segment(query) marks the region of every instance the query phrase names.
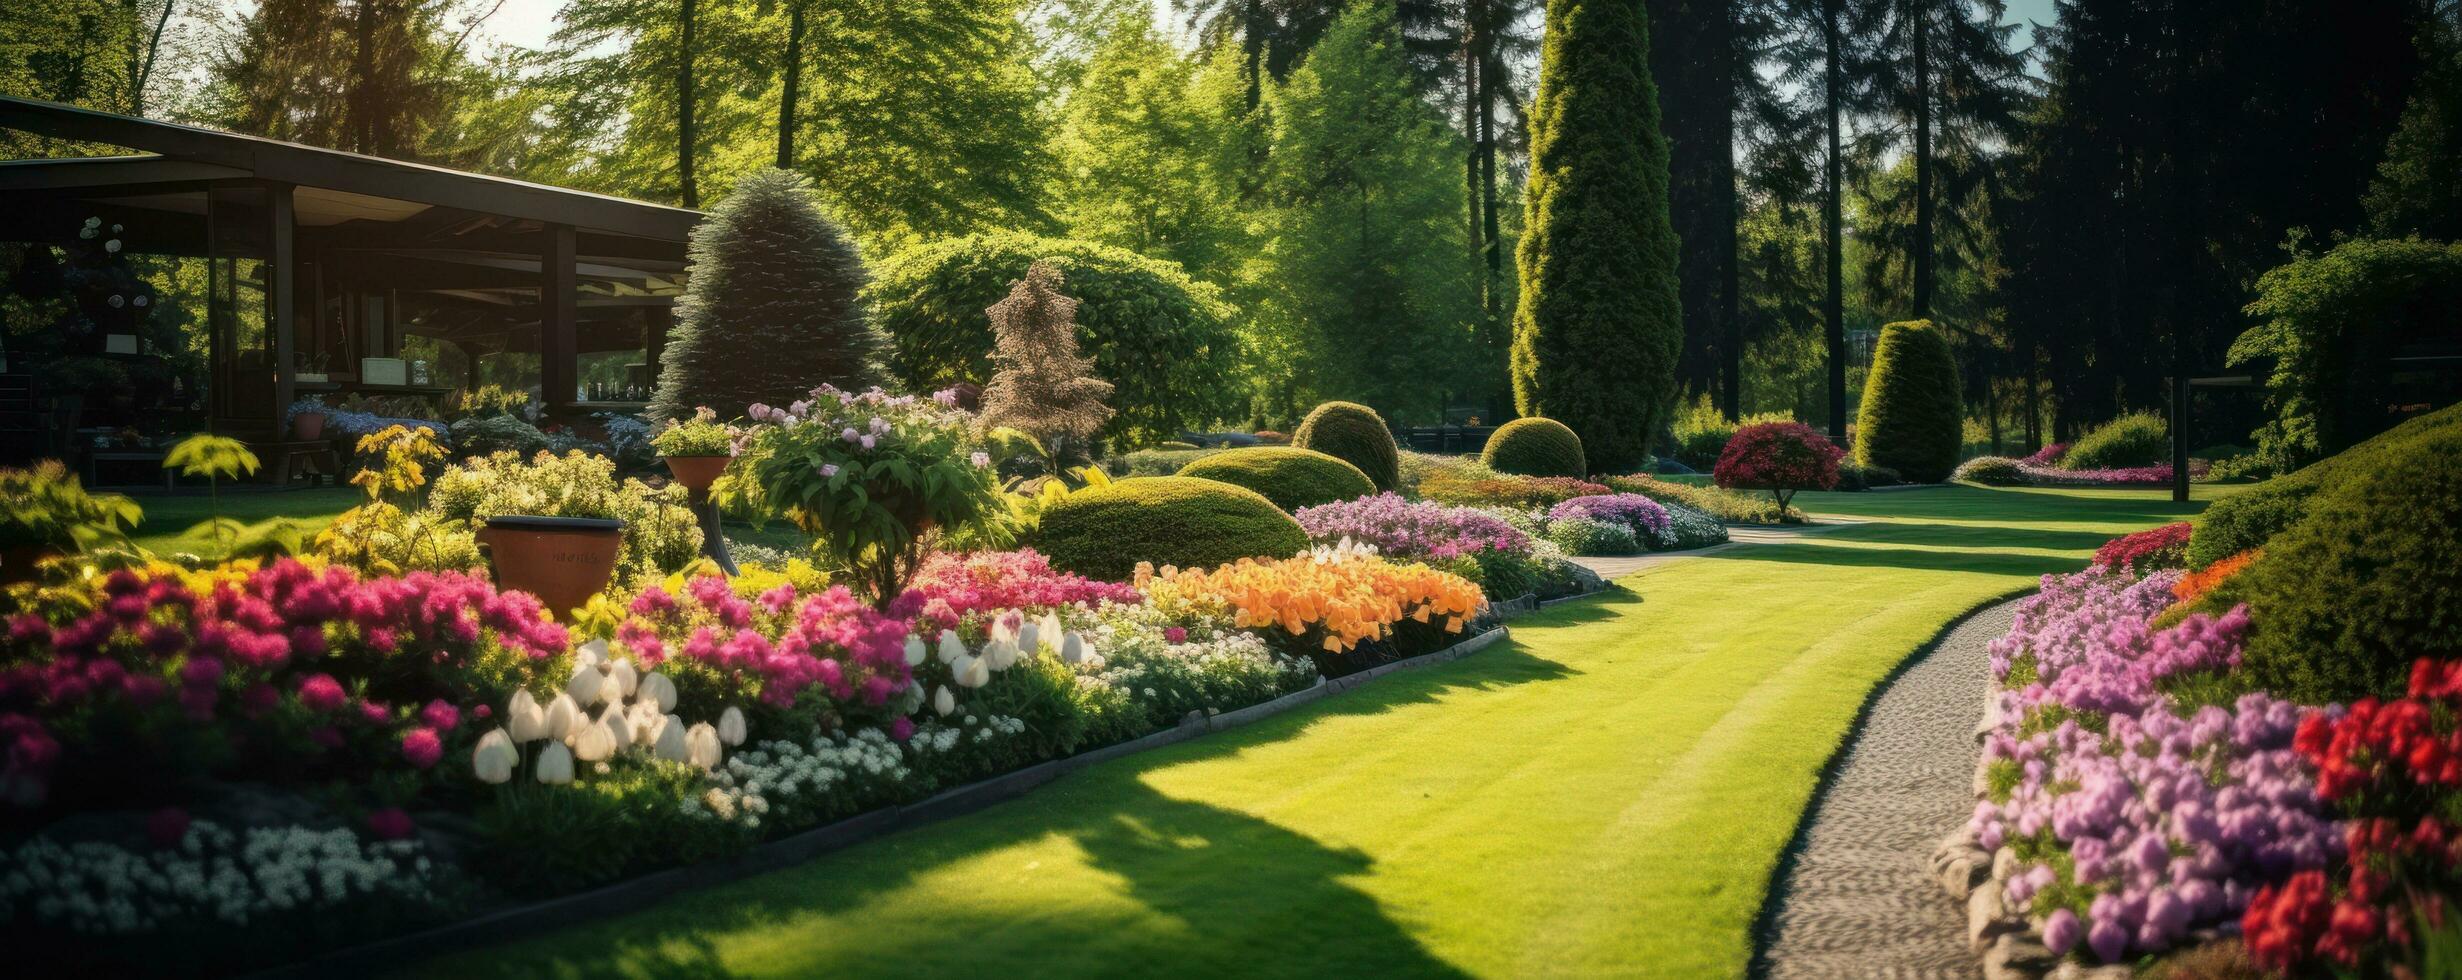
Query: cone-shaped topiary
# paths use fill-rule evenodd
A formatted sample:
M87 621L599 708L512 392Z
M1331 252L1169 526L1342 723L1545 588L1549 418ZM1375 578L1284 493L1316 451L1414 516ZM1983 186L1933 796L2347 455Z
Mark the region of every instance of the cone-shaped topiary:
M821 209L801 177L783 170L765 170L742 179L694 231L690 248L691 276L675 308L675 325L663 350L657 388L646 415L687 419L698 405L713 408L722 419L743 416L751 403L790 404L823 382L858 391L876 382L876 359L884 343L860 298L868 277L855 245Z
M1307 536L1297 521L1252 490L1213 480L1187 477L1132 478L1070 494L1044 508L1033 543L1057 568L1106 581L1127 581L1140 561L1189 568L1213 567L1247 557L1288 557L1308 548Z
M1371 480L1353 464L1320 452L1298 448L1261 446L1228 450L1195 460L1180 470L1178 476L1217 480L1257 491L1285 511L1374 495L1377 491Z
M1293 436L1292 446L1328 454L1353 465L1369 477L1379 491L1395 490L1399 485L1399 455L1390 430L1376 410L1356 403L1335 401L1323 403L1310 412Z
M1551 0L1546 5L1539 89L1530 111L1530 165L1525 194L1526 231L1517 252L1520 288L1510 359L1516 405L1521 415L1556 418L1579 434L1591 465L1603 472L1619 472L1642 462L1673 401L1675 369L1683 338L1677 271L1678 241L1670 222L1668 145L1660 127L1659 102L1649 62L1650 30L1644 4L1630 0Z
M1514 419L1499 428L1490 436L1481 454L1482 463L1499 472L1535 476L1585 477L1588 473L1582 442L1572 429L1555 420L1537 417Z
M1959 462L1963 420L1959 372L1947 339L1927 319L1885 324L1878 338L1858 417L1853 460L1859 466L1884 466L1896 470L1909 482L1932 483L1947 480Z
M1049 472L1055 473L1087 453L1092 439L1113 413L1103 400L1112 392L1112 384L1092 376L1092 360L1079 355L1075 317L1080 304L1062 293L1065 281L1056 264L1037 260L1004 300L986 309L997 339L993 357L999 370L981 394L981 421L988 426L1006 426L1036 437L1048 455Z
M2259 688L2300 703L2349 702L2363 696L2401 695L2416 658L2451 659L2462 655L2462 465L2462 430L2448 428L2407 442L2371 470L2351 473L2344 481L2315 495L2304 519L2265 545L2263 556L2247 571L2216 590L2225 601L2247 601L2256 624L2241 664Z

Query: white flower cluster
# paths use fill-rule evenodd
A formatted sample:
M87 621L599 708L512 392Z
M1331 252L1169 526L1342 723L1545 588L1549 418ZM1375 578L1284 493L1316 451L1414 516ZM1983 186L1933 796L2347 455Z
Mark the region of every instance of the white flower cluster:
M772 798L789 805L825 796L861 774L898 784L910 778L901 747L878 729L865 729L848 738L818 738L809 748L789 741L762 742L735 754L709 776L706 792L683 803L688 812L753 828L760 826L760 818L770 812Z
M1021 610L1009 610L990 618L987 641L978 655L970 651L956 631L943 629L938 642L937 659L947 667L953 682L960 689L982 688L995 674L1039 657L1044 646L1053 647L1061 663L1076 667L1099 666L1105 661L1096 644L1080 634L1065 630L1056 612L1047 611L1038 619L1028 619ZM946 719L960 708L959 695L945 683L932 693L929 703L938 715ZM923 667L932 655L920 638L909 636L905 652L909 667Z
M573 782L576 760L603 774L610 771L606 761L631 748L639 754L675 762L688 762L710 772L719 767L726 746L740 745L747 736L747 722L738 707L726 707L715 726L705 722L687 726L674 711L679 694L672 680L660 674L639 672L629 659L610 655L606 640L596 638L576 648L575 668L563 691L542 708L528 690L517 690L506 710L506 726L485 733L473 749L473 774L486 783L504 784L522 762L526 743L545 741L536 758L536 780L549 785Z
M246 925L252 917L280 911L330 907L355 897L388 894L415 901L431 900L430 863L415 841L363 842L349 829L315 830L300 827L252 828L238 834L207 821L197 821L178 847L138 852L100 841L63 844L37 836L0 860L0 922L30 911L35 920L85 934L126 935L147 932L172 919L213 919L232 925Z

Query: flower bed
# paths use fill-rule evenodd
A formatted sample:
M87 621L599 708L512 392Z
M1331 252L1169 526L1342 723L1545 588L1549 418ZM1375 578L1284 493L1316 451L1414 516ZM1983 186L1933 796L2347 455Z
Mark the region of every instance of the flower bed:
M1458 635L1485 604L1478 587L1464 578L1421 564L1386 561L1371 548L1346 542L1291 559L1249 560L1208 570L1138 569L1137 584L1151 603L1167 613L1225 617L1237 628L1259 628L1290 652L1310 655L1345 654L1367 643L1399 643L1406 654L1436 649L1434 631Z
M2174 473L2168 464L2145 466L2087 469L2068 469L2049 463L2036 463L2033 456L2023 460L1985 456L1964 461L1952 476L1953 480L1975 482L1990 485L2011 485L2053 487L2158 487L2171 485ZM2188 465L2191 479L2202 479L2210 473L2211 463L2193 458Z

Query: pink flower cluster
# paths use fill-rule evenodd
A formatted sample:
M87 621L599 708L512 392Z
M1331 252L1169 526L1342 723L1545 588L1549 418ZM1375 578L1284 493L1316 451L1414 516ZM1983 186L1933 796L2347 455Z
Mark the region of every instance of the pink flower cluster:
M1448 559L1492 551L1518 556L1530 555L1534 543L1527 534L1494 515L1471 507L1452 506L1432 501L1413 502L1390 492L1367 497L1301 508L1294 515L1313 542L1332 543L1344 538L1374 546L1385 556L1407 559ZM1604 498L1585 497L1557 505L1563 507L1578 501ZM1662 527L1666 519L1663 508L1657 513Z
M2021 604L2013 629L1991 645L1992 669L2003 682L2024 681L2000 694L2000 724L1986 737L1984 760L2012 778L2003 799L1979 801L1969 823L1983 848L2015 847L2022 865L2006 884L2007 899L2042 922L2046 944L2061 954L2079 948L2106 962L2170 947L2201 927L2234 922L2262 886L2299 870L2321 867L2340 853L2341 832L2318 798L2313 768L2293 747L2294 734L2317 710L2250 692L2228 707L2178 708L2158 684L2197 671L2227 671L2236 665L2250 623L2244 607L2219 618L2196 614L2170 630L2152 631L2147 622L2169 604L2174 571L2146 576L2094 568L2071 576L2045 576L2041 592Z
M806 595L783 583L749 600L735 594L726 578L705 575L687 582L681 597L654 585L638 595L630 607L631 616L617 629L616 641L651 669L673 658L711 667L770 706L789 707L807 690L819 689L841 702L858 702L877 707L912 684L911 669L903 657L906 623L870 608L841 586Z
M1647 496L1629 492L1576 498L1559 503L1550 509L1549 516L1551 520L1583 518L1625 526L1645 540L1654 540L1667 531L1671 520L1664 507Z
M2167 464L2151 466L2071 470L2052 465L2021 461L2018 468L2031 485L2043 486L2168 486L2173 478L2172 468ZM2190 460L2189 473L2192 478L2202 477L2211 469L2210 464L2202 460Z
M971 614L1012 609L1038 611L1078 605L1092 606L1107 600L1121 605L1143 602L1142 595L1130 584L1105 582L1053 569L1047 557L1031 549L1004 552L942 553L932 556L889 611L898 618L916 620L920 631L927 634L954 627Z
M2020 460L2021 463L2037 466L2053 466L2065 455L2071 444L2063 442L2055 442L2042 447L2034 453Z

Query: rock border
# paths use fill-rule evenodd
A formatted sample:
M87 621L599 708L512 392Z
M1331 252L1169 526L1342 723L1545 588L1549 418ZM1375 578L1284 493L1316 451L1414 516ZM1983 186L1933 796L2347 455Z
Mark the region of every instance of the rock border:
M593 889L485 913L433 928L332 951L299 961L254 972L253 977L300 978L392 972L408 964L450 953L502 942L598 915L608 908L632 906L785 868L870 840L976 812L1020 796L1072 772L1104 762L1254 723L1309 703L1341 694L1393 673L1452 662L1510 638L1509 628L1497 625L1440 650L1388 663L1340 678L1321 678L1311 687L1239 709L1213 713L1192 711L1173 727L1132 740L1041 763L946 790L916 802L881 807L757 846L737 856L657 871Z

